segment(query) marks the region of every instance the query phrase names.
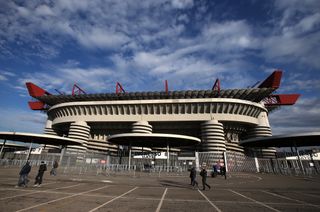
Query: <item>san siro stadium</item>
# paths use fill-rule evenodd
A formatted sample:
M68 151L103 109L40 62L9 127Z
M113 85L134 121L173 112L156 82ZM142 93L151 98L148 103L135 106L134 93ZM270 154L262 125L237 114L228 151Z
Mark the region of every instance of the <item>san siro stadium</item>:
M97 158L102 159L109 164L128 164L132 166L146 166L146 164L169 166L175 166L190 165L194 163L211 165L224 159L225 154L230 161L236 163L247 157L273 158L276 152L276 148L244 148L239 144L241 140L250 138L271 136L272 134L268 118L268 114L278 107L295 104L299 96L298 94L274 94L281 84L282 70L276 70L261 83L252 87L239 89L221 89L218 79L211 90L194 90L168 91L167 81L164 91L140 92L126 92L118 82L115 93L106 93L88 94L75 84L72 95L60 94L54 95L30 82L26 83L30 96L34 99L28 103L31 109L44 111L47 115L46 125L44 129L44 134L63 136L81 141L81 146L67 146L66 155L74 155L75 162ZM49 145L45 148L48 153L58 151L59 146Z

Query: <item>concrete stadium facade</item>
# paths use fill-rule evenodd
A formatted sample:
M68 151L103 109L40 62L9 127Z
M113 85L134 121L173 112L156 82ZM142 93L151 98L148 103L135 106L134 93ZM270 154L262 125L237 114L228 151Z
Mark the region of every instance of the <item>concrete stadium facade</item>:
M258 103L245 100L224 98L202 98L200 99L170 99L148 100L88 101L61 103L53 106L47 111L48 117L45 132L49 134L66 135L71 138L78 139L82 141L81 149L85 150L88 148L103 151L115 152L118 146L108 143L107 136L122 133L135 132L137 124L141 128L147 128L146 133L170 133L193 136L202 139L201 146L196 146L190 149L206 152L219 153L226 151L234 151L243 153L244 149L239 144L239 139L247 137L270 136L271 132L267 114L267 110L262 103ZM269 150L264 149L264 156L268 153L274 153L274 150Z
M118 150L119 146L108 141L109 136L126 133L160 133L192 136L201 139L200 144L186 147L174 148L178 155L188 155L188 153L203 152L220 155L224 152L232 152L242 155L248 154L246 149L239 145L239 141L250 138L268 136L272 135L268 117L269 111L274 108L271 104L266 105L264 100L270 96L280 85L279 71L269 76L258 88L219 90L174 91L158 92L141 92L73 95L51 95L46 91L32 84L27 85L30 95L35 98L43 105L48 117L45 129L45 134L64 136L81 141L81 146L69 146L68 149L77 149L83 152L88 150L106 153L110 155L116 155ZM275 148L264 148L253 151L261 157L272 157L275 153ZM159 151L158 147L144 149Z

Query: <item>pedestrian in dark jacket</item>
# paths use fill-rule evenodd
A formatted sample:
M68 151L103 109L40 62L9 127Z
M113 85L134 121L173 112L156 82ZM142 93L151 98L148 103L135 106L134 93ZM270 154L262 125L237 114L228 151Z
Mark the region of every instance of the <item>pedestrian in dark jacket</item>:
M34 186L40 186L42 183L43 175L44 173L47 169L47 167L45 163L44 164L44 160L43 162L42 160L38 171L37 177L36 175Z
M56 176L57 172L58 164L59 163L55 160L53 164L53 166L50 172L50 175Z
M27 187L28 181L29 181L28 178L28 174L30 173L31 169L30 163L27 161L25 165L24 165L20 171L19 175L20 175L17 187L22 187L20 186Z
M220 169L221 171L221 175L224 176L225 179L227 179L226 167L224 166L223 165Z
M210 190L211 186L206 183L207 176L207 172L205 167L203 167L200 173L200 175L202 178L203 191L204 189L205 191L205 186L207 186Z
M192 167L192 169L190 171L191 184L193 187L194 189L196 185L198 188L198 182L196 180L196 171L195 167Z

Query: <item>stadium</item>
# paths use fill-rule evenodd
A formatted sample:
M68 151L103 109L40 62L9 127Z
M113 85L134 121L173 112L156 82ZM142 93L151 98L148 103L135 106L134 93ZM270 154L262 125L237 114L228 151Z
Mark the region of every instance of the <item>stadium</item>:
M81 141L81 146L67 146L67 152L77 152L78 160L85 158L78 155L91 153L106 155L111 163L120 163L129 158L133 158L132 164L144 164L147 157L140 157L145 160L139 160L139 156L157 155L163 153L171 156L166 165L177 165L180 161L188 162L196 160L200 156L200 163L212 164L216 161L222 159L225 152L239 157L252 156L263 158L275 157L276 148L245 148L240 145L241 140L258 137L272 136L272 133L268 118L269 113L282 106L294 105L300 94L274 94L281 84L282 70L276 70L261 83L248 88L236 89L221 89L219 79L216 80L211 90L197 90L169 91L167 81L165 81L165 91L147 92L126 92L120 83L116 83L116 93L110 93L88 94L75 84L71 95L61 94L54 95L30 82L26 83L30 96L34 99L28 103L31 109L44 111L47 115L47 122L44 130L45 134L67 137ZM191 142L175 142L175 146L165 142L168 136L179 140L183 136L187 136ZM54 146L50 145L47 151L54 151ZM154 135L158 135L156 140Z

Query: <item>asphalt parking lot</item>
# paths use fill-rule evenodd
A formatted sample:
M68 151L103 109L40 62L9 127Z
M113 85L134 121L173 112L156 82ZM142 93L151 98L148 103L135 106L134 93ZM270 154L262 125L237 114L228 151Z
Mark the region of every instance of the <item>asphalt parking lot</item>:
M220 176L216 178L208 178L207 182L213 187L209 190L193 189L190 185L190 179L187 172L184 176L150 176L146 174L127 175L95 176L68 176L60 175L53 177L46 173L41 187L32 187L35 171L30 174L31 181L28 188L15 188L18 178L18 169L0 167L0 211L8 212L13 211L87 211L137 211L141 212L148 211L247 211L320 211L320 178L310 177L280 176L265 174L232 173L227 180ZM201 184L199 175L196 180Z

